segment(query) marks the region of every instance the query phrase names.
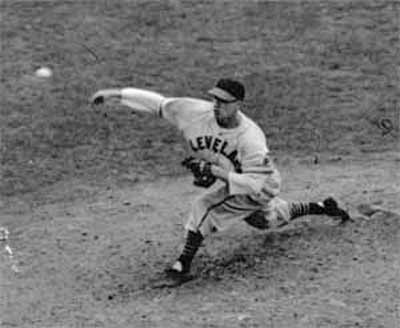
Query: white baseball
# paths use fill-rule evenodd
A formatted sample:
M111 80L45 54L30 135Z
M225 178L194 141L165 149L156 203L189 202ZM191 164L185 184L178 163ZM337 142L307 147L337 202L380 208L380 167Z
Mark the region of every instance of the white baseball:
M38 77L43 78L48 78L52 76L52 70L50 68L46 67L41 67L35 71L35 75Z

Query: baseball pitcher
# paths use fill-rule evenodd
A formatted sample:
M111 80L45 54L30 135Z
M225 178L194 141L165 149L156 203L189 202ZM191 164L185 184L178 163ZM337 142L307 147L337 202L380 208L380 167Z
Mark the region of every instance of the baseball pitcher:
M242 111L245 92L243 84L238 81L224 78L219 80L208 92L212 101L190 98L176 98L167 97L155 92L136 88L106 89L95 92L90 101L96 105L103 103L106 99L117 98L124 105L134 110L148 113L154 116L163 118L179 129L189 146L190 152L182 164L193 173L195 185L204 188L215 187L208 189L194 201L186 226L186 241L182 252L174 264L167 271L167 275L174 279L183 279L189 275L192 261L199 247L205 238L212 234L227 228L241 220L245 220L250 225L260 229L265 229L284 225L296 218L304 215L321 214L337 217L344 221L350 219L348 214L340 208L334 198L328 198L319 203L289 203L278 197L281 185L280 175L270 158L265 136L261 128ZM218 180L222 182L219 186L213 184Z

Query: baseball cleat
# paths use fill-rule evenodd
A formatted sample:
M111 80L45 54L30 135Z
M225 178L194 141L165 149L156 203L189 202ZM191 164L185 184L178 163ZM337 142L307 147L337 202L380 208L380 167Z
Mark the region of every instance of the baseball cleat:
M154 284L152 284L152 288L154 289L173 288L178 287L183 284L195 278L193 275L189 274L189 271L180 271L176 269L179 265L178 266L177 261L173 266L165 269L162 277L158 277L154 280Z
M193 278L191 274L190 273L188 268L184 268L184 266L181 261L176 261L171 267L166 269L165 272L168 278L180 283L183 283L192 279Z
M337 201L331 197L329 197L323 201L323 205L325 210L325 214L332 217L336 217L340 218L341 223L352 220L349 214L343 209L339 207Z

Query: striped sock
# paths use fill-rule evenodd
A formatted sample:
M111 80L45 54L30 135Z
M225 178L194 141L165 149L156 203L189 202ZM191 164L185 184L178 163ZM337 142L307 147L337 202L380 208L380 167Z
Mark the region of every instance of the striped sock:
M187 234L186 240L183 251L182 252L178 259L182 264L183 266L183 271L186 272L190 270L190 265L203 240L204 239L200 232L196 232L189 230Z
M323 206L322 206L317 203L311 202L309 203L297 202L295 203L291 203L290 206L289 210L290 214L290 220L294 220L295 218L307 215L315 215L324 214L325 210Z

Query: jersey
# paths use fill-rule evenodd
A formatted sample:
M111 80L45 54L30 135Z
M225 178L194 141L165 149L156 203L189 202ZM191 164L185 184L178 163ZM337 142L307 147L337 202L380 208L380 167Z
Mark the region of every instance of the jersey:
M264 189L264 180L276 170L269 156L269 152L264 134L259 126L247 116L239 110L239 126L228 129L219 126L214 116L213 103L208 101L191 98L168 98L160 105L160 115L176 126L182 133L187 142L191 151L195 157L200 158L229 170L229 194L255 194L259 197L264 193L269 193L268 197L272 197L270 188Z
M183 135L193 156L200 158L220 166L229 171L228 187L230 195L247 194L257 198L271 198L278 195L280 180L276 178L279 174L270 159L265 136L260 127L241 111L238 112L239 118L239 126L228 129L219 126L214 116L213 103L205 100L192 98L168 98L154 92L133 88L124 88L121 93L123 104L135 109L159 115L178 128Z

